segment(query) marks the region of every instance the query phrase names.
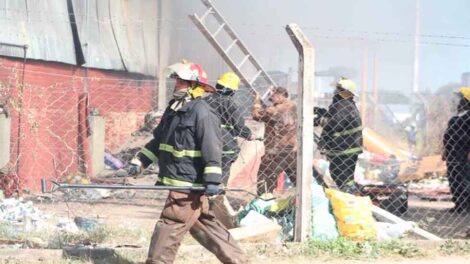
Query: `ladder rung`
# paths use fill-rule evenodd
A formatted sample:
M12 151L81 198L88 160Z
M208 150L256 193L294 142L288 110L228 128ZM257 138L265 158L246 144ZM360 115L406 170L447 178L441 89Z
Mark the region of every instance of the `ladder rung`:
M233 48L233 47L238 41L238 39L235 39L227 48L226 50L225 48L225 53L228 53L231 48Z
M250 55L246 55L243 60L242 60L238 66L238 68L242 68L240 67L249 59Z
M213 38L215 38L225 26L226 24L224 23L220 26L219 27L212 35Z
M254 83L259 76L261 75L262 71L261 70L257 72L254 76L249 83L250 85Z
M201 23L204 22L205 18L211 13L212 13L213 9L211 6L200 18Z

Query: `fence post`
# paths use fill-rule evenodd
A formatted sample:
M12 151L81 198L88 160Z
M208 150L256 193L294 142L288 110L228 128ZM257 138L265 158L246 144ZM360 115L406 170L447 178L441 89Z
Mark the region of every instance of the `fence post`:
M11 119L5 114L0 113L0 170L3 166L7 165L10 159L10 146L11 124Z
M314 48L297 24L290 24L286 26L286 30L297 50L299 54L297 108L298 122L297 138L298 142L297 163L297 177L296 210L295 231L294 235L295 241L302 242L306 240L311 234L311 186L312 180L313 140L314 133L313 128L313 102L314 80Z
M96 115L92 115L89 117L92 133L90 139L91 162L92 162L93 175L97 175L99 173L104 170L105 166L104 162L105 150L105 119L101 116Z

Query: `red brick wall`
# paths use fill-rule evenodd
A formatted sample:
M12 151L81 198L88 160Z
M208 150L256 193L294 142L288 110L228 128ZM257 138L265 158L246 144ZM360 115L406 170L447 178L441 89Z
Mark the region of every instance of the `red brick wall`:
M25 68L23 92L21 91L23 60L0 57L0 102L7 101L10 109L12 120L12 136L11 140L12 164L17 170L17 175L20 179L21 188L39 191L39 178L57 179L79 172L79 160L84 157L79 152L79 98L85 98L88 90L88 110L97 107L106 120L106 148L113 149L120 145L134 131L142 124L145 113L151 109L156 97L154 80L140 80L141 76L120 72L91 69L86 73L83 68L59 63L35 61L28 61ZM86 109L82 108L82 115L86 114Z

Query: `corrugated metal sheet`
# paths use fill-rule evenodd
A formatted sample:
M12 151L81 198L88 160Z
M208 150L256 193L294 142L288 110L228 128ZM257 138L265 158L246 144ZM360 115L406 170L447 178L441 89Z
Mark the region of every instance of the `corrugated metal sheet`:
M66 1L60 0L28 0L24 1L12 0L0 0L0 42L19 45L28 45L27 58L41 60L62 62L72 64L76 63L73 41L67 8ZM21 48L9 47L4 45L0 45L0 55L23 58L23 51Z
M123 70L154 76L157 74L157 67L158 61L157 50L157 1L149 0L72 0L76 17L80 40L81 41L87 67L106 69Z

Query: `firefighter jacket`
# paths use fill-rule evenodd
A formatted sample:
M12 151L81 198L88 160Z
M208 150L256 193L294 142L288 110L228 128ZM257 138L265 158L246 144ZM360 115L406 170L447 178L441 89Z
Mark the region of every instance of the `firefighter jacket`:
M206 102L214 109L220 118L222 130L223 152L224 155L231 155L238 154L240 149L236 140L236 137L241 137L247 139L251 136L251 130L245 125L245 121L243 117L239 108L233 100L233 96L229 95L224 95L217 93L215 93L205 98Z
M362 121L358 110L353 100L351 99L344 99L339 95L335 95L333 102L329 107L327 112L325 115L326 122L324 123L323 128L318 146L322 154L332 157L333 156L356 154L362 153L362 145L363 141L362 134Z
M165 185L180 186L200 186L207 183L218 184L221 182L221 165L222 147L220 121L213 109L203 100L199 98L190 101L176 111L168 107L164 113L160 122L153 132L153 139L142 148L138 156L145 168L153 162L157 161L160 169L159 178L161 183ZM170 107L174 102L170 101Z
M266 149L266 153L271 154L276 154L283 151L295 151L297 148L297 116L295 103L290 100L287 100L282 103L277 104L267 107L254 107L253 109L252 116L255 121L261 121L265 122L264 144Z
M467 162L467 156L470 151L470 110L466 110L454 116L449 120L447 129L444 134L443 140L444 150L444 157L447 162Z

